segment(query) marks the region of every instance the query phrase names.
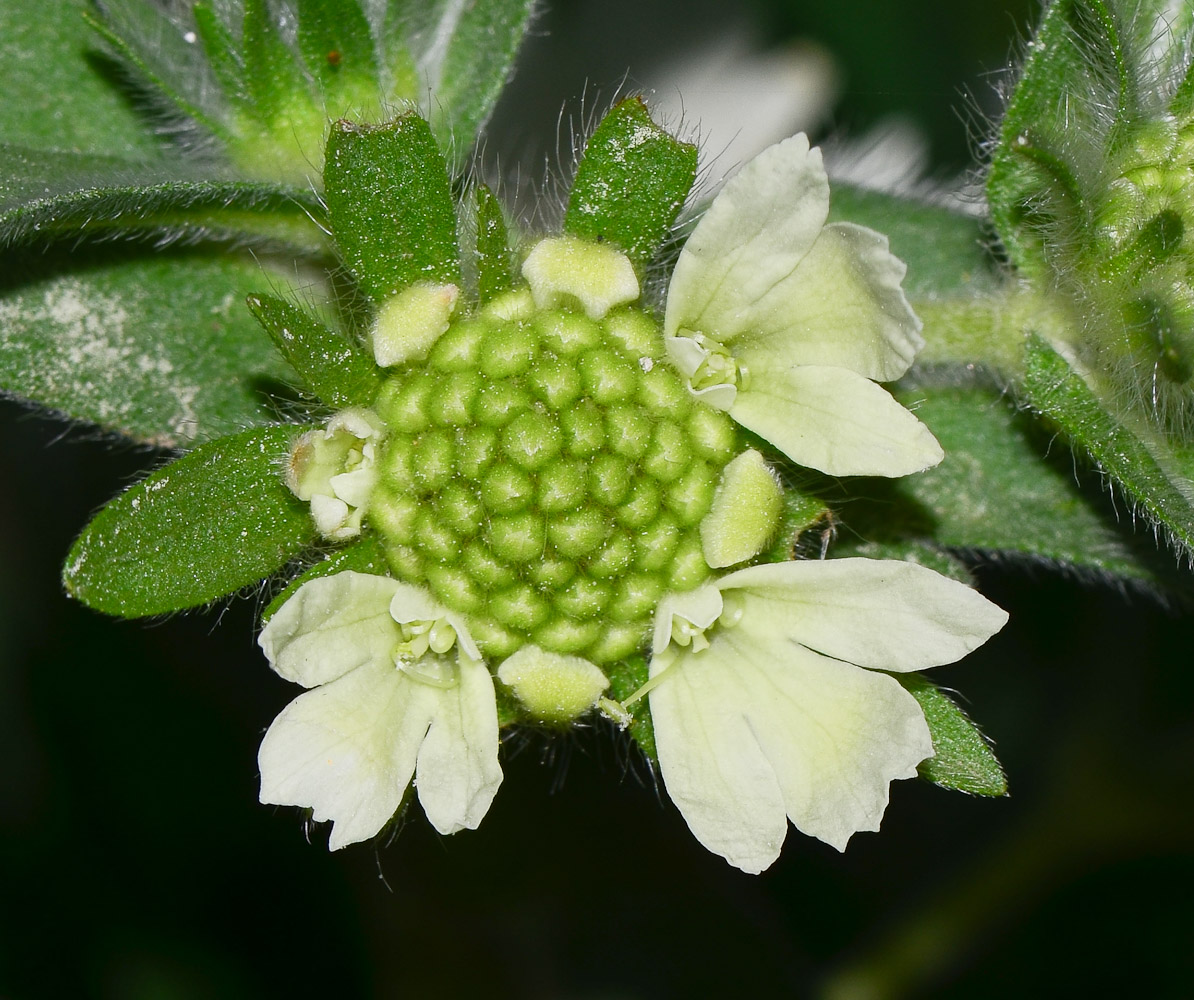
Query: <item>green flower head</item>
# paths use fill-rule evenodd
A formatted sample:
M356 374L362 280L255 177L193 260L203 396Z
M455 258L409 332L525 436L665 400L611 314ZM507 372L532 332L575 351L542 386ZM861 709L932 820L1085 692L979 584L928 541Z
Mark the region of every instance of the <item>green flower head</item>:
M329 144L327 185L333 234L372 308L365 338L381 378L360 402L294 442L285 480L329 543L360 536L373 556L315 567L270 617L260 642L275 671L309 688L272 724L260 754L263 801L305 806L333 824L332 848L376 835L400 805L412 780L428 817L441 833L477 826L498 787L498 717L560 727L597 708L637 734L651 716L664 783L699 840L737 866L755 872L775 860L787 818L839 848L855 830L877 828L891 779L911 776L933 747L921 708L884 670L918 669L959 658L1002 626L1004 614L966 587L908 563L859 560L755 565L779 532L786 501L777 463L795 463L833 475L904 475L941 460L933 435L876 383L903 375L920 344L917 321L899 288L904 269L879 235L854 225L825 226L829 190L818 152L800 135L762 153L715 197L678 256L661 320L642 291L645 269L692 183L691 152L651 124L639 102L626 102L605 119L581 164L563 233L532 241L520 252L480 242L503 222L481 194L474 204L478 246L459 254L447 176L421 119L409 117L377 131L343 126ZM668 217L591 181L630 119L683 168ZM394 235L419 225L418 241L397 246ZM614 677L635 679L610 697ZM405 173L417 159L419 189Z

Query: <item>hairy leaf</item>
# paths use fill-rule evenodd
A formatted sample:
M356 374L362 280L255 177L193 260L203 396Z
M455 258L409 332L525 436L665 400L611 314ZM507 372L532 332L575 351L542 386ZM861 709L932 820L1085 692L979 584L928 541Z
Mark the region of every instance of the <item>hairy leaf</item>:
M160 238L213 236L226 239L281 242L305 253L320 252L326 240L313 220L321 208L311 193L277 185L198 177L199 171L174 159L134 160L88 154L43 151L0 145L0 245L47 240L77 234L150 232Z
M258 262L234 254L215 259L201 254L170 252L144 258L109 247L65 256L56 252L33 256L15 250L1 256L4 277L0 284L0 391L24 397L75 420L85 421L144 442L171 448L269 422L274 416L264 391L269 380L285 378L288 372L244 304L245 294L266 284L285 287L281 278L265 273Z
M945 692L923 676L915 673L894 675L900 684L914 696L924 712L932 737L934 756L924 761L918 768L920 776L942 787L983 796L1002 796L1007 794L1007 781L1003 770L987 741L963 711Z
M67 557L63 580L69 593L95 610L127 618L160 614L204 604L253 584L280 568L315 539L309 510L283 485L280 470L292 440L302 428L282 426L247 431L207 443L148 477L108 504L84 530Z

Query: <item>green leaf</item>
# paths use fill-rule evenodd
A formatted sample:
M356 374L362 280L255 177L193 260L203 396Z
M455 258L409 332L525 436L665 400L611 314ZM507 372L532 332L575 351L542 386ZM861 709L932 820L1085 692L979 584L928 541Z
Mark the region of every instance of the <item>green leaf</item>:
M329 328L304 309L276 297L267 295L250 295L247 300L249 308L272 338L279 351L307 386L320 399L335 408L371 405L381 384L382 374L372 359L340 333Z
M65 588L73 596L96 610L127 618L160 614L202 605L250 586L277 570L314 540L315 531L308 507L292 495L282 482L280 468L293 438L304 428L281 426L248 431L205 444L160 470L109 503L92 521L71 548L64 571Z
M262 613L261 622L263 627L278 609L290 598L299 587L310 580L344 571L351 571L379 575L390 575L389 566L380 545L374 536L367 535L345 547L328 555L299 574L292 580L273 598Z
M610 681L609 696L620 703L627 699L648 681L649 665L644 657L636 654L607 668L606 672ZM644 697L629 707L633 718L628 728L629 733L648 760L654 763L658 759L654 735L653 722L650 712L648 699Z
M204 440L274 419L261 380L285 378L287 370L243 303L245 294L266 282L285 288L282 277L266 274L259 263L237 254L214 258L194 253L169 252L144 259L119 248L108 247L65 254L12 251L0 257L0 330L0 389L108 430L163 447Z
M475 221L476 237L474 254L479 300L484 303L510 288L513 283L511 250L508 243L508 234L500 202L487 186L481 184L476 190L476 202Z
M24 146L78 152L89 151L128 156L155 156L162 145L123 93L84 56L94 48L95 36L82 17L80 0L39 0L35 3L12 1L0 5L0 62L4 67L4 99L0 103L0 140Z
M1150 521L1163 526L1179 549L1189 556L1194 550L1194 455L1175 450L1156 437L1146 425L1113 415L1105 410L1081 374L1045 341L1034 335L1026 343L1027 358L1024 391L1029 405L1060 428L1074 445L1092 458L1100 472L1112 477Z
M478 3L461 0L434 0L428 3L403 4L400 16L405 19L404 34L411 41L416 64L420 67L423 87L431 96L428 111L436 134L445 149L452 149L454 166L463 165L511 73L518 49L530 21L536 0L487 0Z
M136 161L98 155L34 150L0 144L0 246L70 235L118 232L150 232L166 240L179 236L198 236L284 243L305 253L316 253L325 248L324 236L314 221L322 209L312 194L273 184L210 179L190 179L201 173L185 162L162 159Z
M367 296L379 303L417 281L460 284L460 276L454 207L446 167L426 121L410 113L381 126L364 126L342 121L334 123L328 143L325 172L325 193L332 229L344 260Z
M380 97L377 65L373 39L369 25L357 0L298 0L298 43L309 70L319 81L324 92L337 104L346 99L351 102L367 96L375 105Z
M904 531L929 537L942 546L1049 562L1060 568L1146 583L1158 582L1155 554L1145 545L1132 545L1104 510L1103 498L1084 492L1076 478L1068 455L1058 461L1047 457L1048 436L994 387L987 385L936 385L927 380L918 387L906 387L896 394L938 437L946 457L937 467L900 480L892 488L901 499L900 509L909 511ZM871 512L875 520L893 520L890 504ZM871 529L851 518L851 526L868 535Z
M900 684L915 697L924 712L932 738L934 756L923 762L918 769L920 776L942 787L982 796L1002 796L1007 794L1006 776L990 746L977 728L953 700L941 689L921 675L911 673L895 675Z
M640 274L667 236L692 187L696 175L698 152L694 145L680 142L653 122L641 98L631 98L618 104L605 116L586 145L573 185L564 222L565 231L591 240L612 242L627 254Z
M304 107L310 100L308 83L303 76L292 52L281 37L266 0L244 0L244 26L242 42L246 87L262 121L271 124L284 122L288 112L297 105Z
M183 21L165 7L136 0L106 0L95 15L87 11L84 16L114 54L138 75L151 96L168 100L181 115L200 123L209 131L225 139L230 135L224 124L225 114L224 100L202 48L187 41L189 23Z

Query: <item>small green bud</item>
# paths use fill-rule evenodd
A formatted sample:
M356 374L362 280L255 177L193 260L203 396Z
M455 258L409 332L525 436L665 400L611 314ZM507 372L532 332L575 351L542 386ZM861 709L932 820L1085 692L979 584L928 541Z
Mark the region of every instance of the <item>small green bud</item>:
M499 680L510 687L531 716L541 722L563 726L591 709L609 686L609 681L603 672L592 663L579 657L556 654L533 646L524 646L503 662L497 674Z

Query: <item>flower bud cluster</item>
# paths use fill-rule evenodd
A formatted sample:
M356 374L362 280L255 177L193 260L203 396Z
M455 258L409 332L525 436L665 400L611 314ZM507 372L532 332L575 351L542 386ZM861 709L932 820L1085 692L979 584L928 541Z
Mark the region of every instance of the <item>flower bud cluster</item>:
M661 333L655 321L639 308L622 307L597 320L567 308L536 309L527 295L516 293L470 318L457 321L433 344L425 359L393 369L374 406L389 431L377 461L378 481L367 513L397 577L426 584L442 604L469 616L478 645L487 657L506 657L528 643L553 653L583 656L598 665L619 660L641 648L655 607L663 594L690 590L708 579L711 571L702 550L700 523L710 513L722 470L741 448L729 416L695 400L664 356Z

